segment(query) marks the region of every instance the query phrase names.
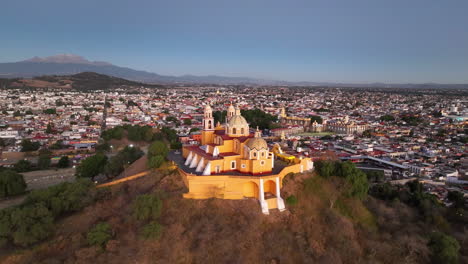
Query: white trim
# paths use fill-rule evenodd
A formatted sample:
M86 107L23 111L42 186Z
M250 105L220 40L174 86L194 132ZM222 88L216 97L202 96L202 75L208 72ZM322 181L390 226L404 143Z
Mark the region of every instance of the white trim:
M202 172L204 163L204 158L202 157L198 163L198 165L196 169L196 172Z
M193 153L191 152L190 152L184 164L187 166L189 165L193 157Z
M276 180L276 190L277 202L277 206L280 211L284 211L285 209L284 201L281 197L280 190L280 184L279 177L276 177L275 182Z
M202 175L211 175L211 163L209 160L205 167L203 171Z
M196 155L194 155L194 157L191 162L189 168L195 168L197 165L198 160L198 156Z

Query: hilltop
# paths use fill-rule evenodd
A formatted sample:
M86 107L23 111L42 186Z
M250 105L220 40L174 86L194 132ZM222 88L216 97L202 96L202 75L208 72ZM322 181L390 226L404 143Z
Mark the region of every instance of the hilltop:
M157 87L161 87L160 85L148 84L137 82L93 72L84 72L72 75L47 75L35 77L31 79L23 79L19 78L11 79L0 79L0 87L5 88L32 88L43 89L47 88L56 89L71 89L81 91L104 90L116 89L120 88L125 89L146 87L150 88Z
M232 201L215 199L203 200L182 199L181 195L185 190L181 177L177 172L155 172L152 175L99 191L97 200L80 211L65 217L58 222L53 236L30 249L16 251L12 248L0 257L0 262L9 264L18 263L159 263L428 263L431 253L427 245L429 226L419 220L418 212L402 203L386 203L369 197L365 203L343 196L339 182L325 179L312 174L298 174L287 178L284 187L284 197L296 196L296 200L289 199L287 212L273 212L268 216L261 214L257 200L249 199ZM157 196L162 200L161 212L157 219L159 226L155 238L145 239L143 235L146 230L145 221L135 219L135 203L143 194ZM106 223L111 229L107 244L103 248L89 245L89 233L97 223ZM330 206L330 202L335 201L336 206Z

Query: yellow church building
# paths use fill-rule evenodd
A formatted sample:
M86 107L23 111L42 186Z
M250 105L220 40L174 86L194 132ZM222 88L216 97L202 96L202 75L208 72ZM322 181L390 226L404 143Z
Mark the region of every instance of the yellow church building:
M246 119L241 115L239 107L229 106L227 113L226 123L223 127L219 123L215 126L211 107L206 104L204 112L201 146L184 146L182 153L184 160L179 162L179 170L182 174L189 191L184 196L185 198L200 199L214 198L231 199L255 198L259 200L263 213L268 214L270 209L278 208L281 212L285 208L281 193L282 179L290 172L297 173L313 169L313 162L308 158L298 158L295 163L288 166L279 160L275 167L275 155L270 150L266 141L261 137L261 133L258 129L252 134Z

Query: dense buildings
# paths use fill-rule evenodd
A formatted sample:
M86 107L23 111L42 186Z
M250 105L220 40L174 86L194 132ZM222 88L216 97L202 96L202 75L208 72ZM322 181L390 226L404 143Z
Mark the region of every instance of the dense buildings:
M421 177L429 183L463 184L467 180L466 145L466 120L468 116L467 97L463 91L451 90L425 90L373 89L241 86L225 86L181 85L155 88L136 88L130 92L124 89L82 92L69 90L56 90L39 89L32 91L13 89L0 91L0 135L3 165L10 166L24 158L34 161L34 157L26 157L22 149L22 141L27 140L38 143L43 148L56 148L52 153L58 156L65 150L76 152L72 159L77 165L82 157L92 154L103 130L122 125L150 126L155 129L165 126L175 130L181 142L186 146L196 147L221 138L223 146L235 138L245 147L252 136L257 133L268 143L270 150L274 143L280 143L285 154L298 155L315 159L327 152L332 152L339 158L356 162L363 168L383 171L387 180L399 180L412 177ZM253 111L260 111L271 118L267 122L252 115ZM211 105L212 116L206 124L205 107ZM218 167L221 172L232 165L228 164ZM236 162L236 170L246 169ZM211 173L216 170L216 166L210 166ZM242 116L248 118L246 127ZM230 134L232 139L224 141ZM266 159L271 152L265 152ZM255 133L257 125L260 131Z

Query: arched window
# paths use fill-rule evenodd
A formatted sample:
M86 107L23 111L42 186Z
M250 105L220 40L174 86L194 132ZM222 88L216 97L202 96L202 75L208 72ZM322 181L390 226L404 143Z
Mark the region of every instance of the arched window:
M236 128L233 128L232 130L232 134L236 134Z
M241 131L242 136L244 133L244 128L242 126Z

